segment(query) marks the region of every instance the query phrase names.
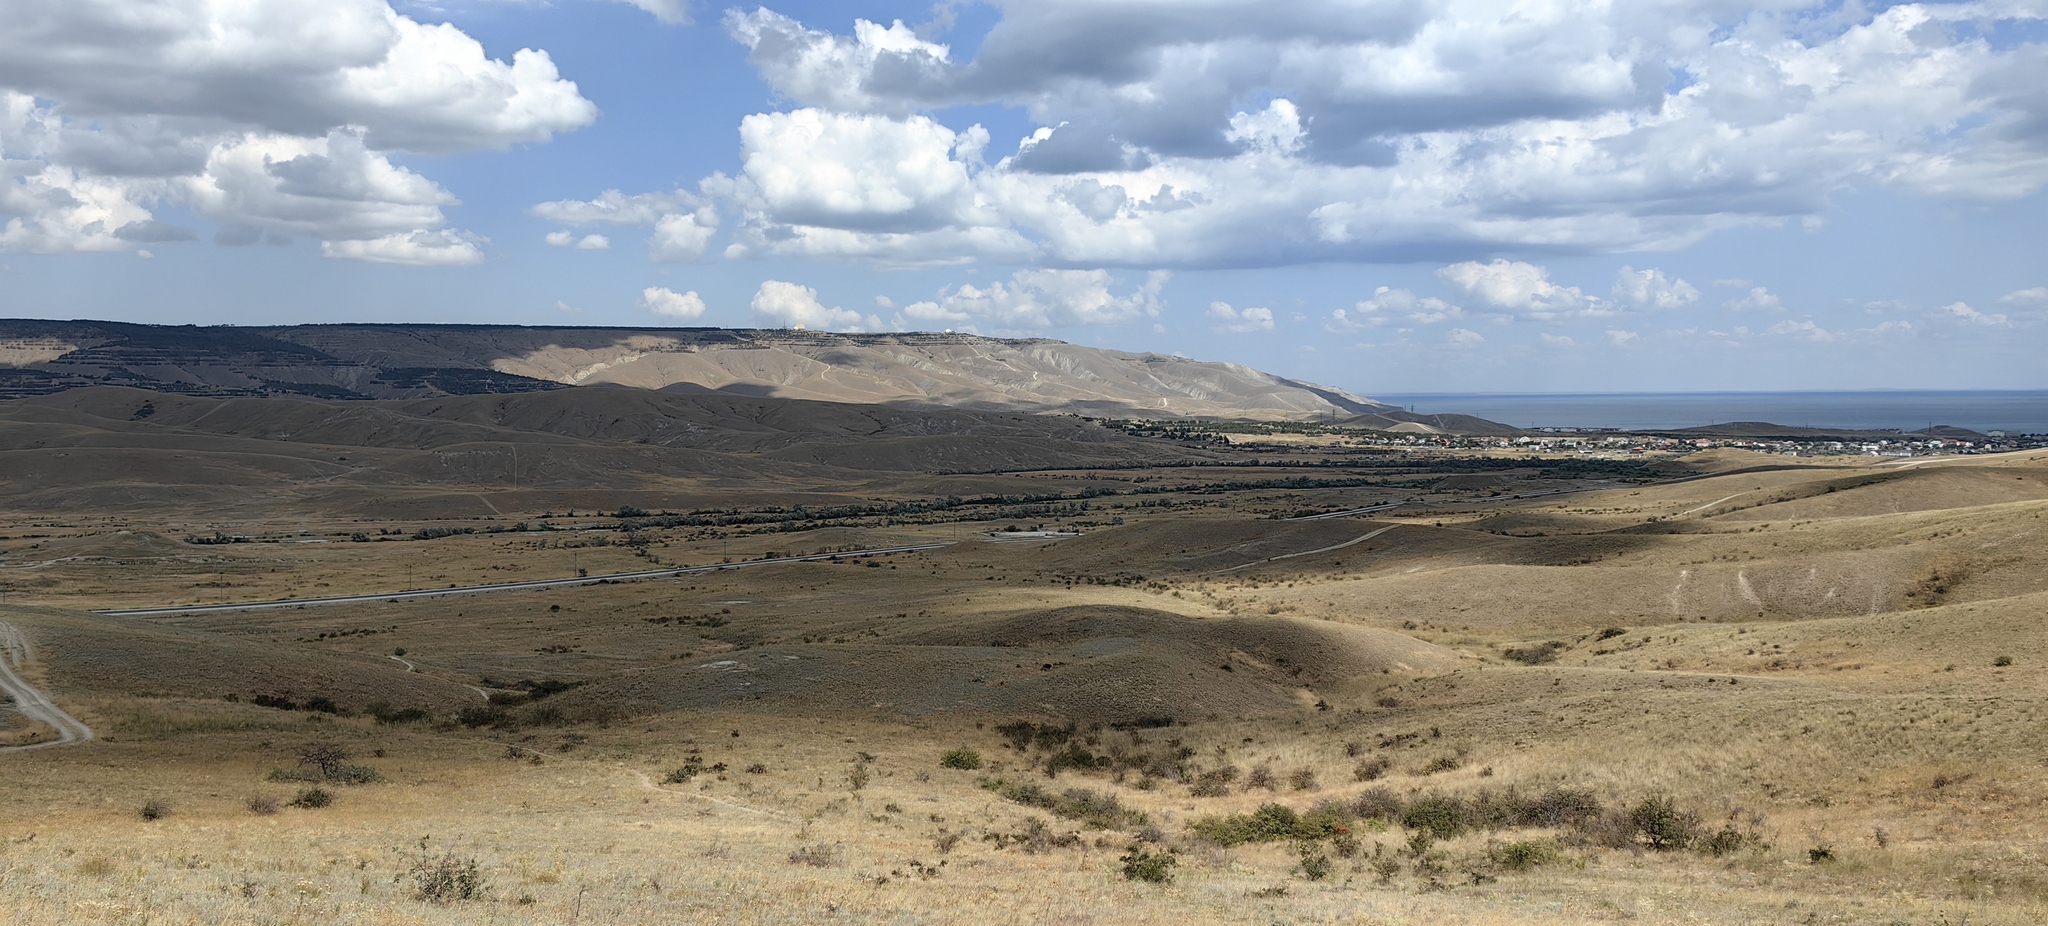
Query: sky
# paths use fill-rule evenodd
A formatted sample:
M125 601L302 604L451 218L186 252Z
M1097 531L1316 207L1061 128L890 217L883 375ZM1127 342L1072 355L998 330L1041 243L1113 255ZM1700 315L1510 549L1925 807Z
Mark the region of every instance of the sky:
M798 2L730 7L680 0L0 0L0 316L197 324L381 322L965 331L1228 361L1361 392L1660 392L1720 390L2048 388L2048 0L1925 3L1525 0L1000 0L996 2Z

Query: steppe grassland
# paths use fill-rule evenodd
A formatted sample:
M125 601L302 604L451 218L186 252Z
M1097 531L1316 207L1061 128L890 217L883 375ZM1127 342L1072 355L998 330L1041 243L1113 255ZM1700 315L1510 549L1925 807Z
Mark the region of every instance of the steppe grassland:
M1219 577L1160 576L1159 587L1067 586L1031 563L1059 546L1018 545L929 560L916 593L863 579L919 571L795 566L774 581L738 573L709 594L805 598L804 609L869 611L959 600L959 609L1109 597L1194 616L1279 613L1400 626L1397 614L1313 613L1299 596L1337 584L1351 603L1377 599L1376 580L1444 576L1510 559L1521 589L1562 574L1553 610L1499 604L1408 631L1457 652L1464 667L1427 677L1370 676L1324 694L1332 710L1137 732L1154 745L1175 738L1207 762L1317 773L1315 790L1243 790L1215 799L1070 771L1048 785L1113 793L1184 846L1179 880L1165 888L1126 883L1117 872L1129 835L1081 826L1004 800L936 757L964 745L1015 775L1024 761L991 731L1002 718L779 718L744 712L665 715L594 727L444 733L197 701L110 698L77 711L113 738L92 753L52 751L1 758L24 800L8 802L0 900L16 922L446 922L686 919L745 923L889 918L913 921L1581 922L1606 918L1670 922L2036 923L2044 921L2042 727L2043 601L2016 579L2024 560L1955 584L1932 609L1904 597L1925 575L1892 575L1898 603L1877 613L1791 621L1793 608L1697 621L1691 613L1625 621L1625 633L1600 641L1613 616L1568 603L1632 564L1619 596L1664 596L1669 586L1637 576L1740 553L1742 569L1793 568L1814 555L1895 546L1979 559L2024 554L2039 505L2023 501L1957 511L1735 522L1698 511L1705 533L1645 534L1608 560L1569 566L1516 562L1482 517L1463 516L1465 542L1349 547L1338 566L1307 556ZM1405 869L1384 886L1356 860L1325 881L1305 881L1286 842L1219 849L1187 837L1190 822L1275 801L1298 807L1384 785L1404 797L1558 785L1589 788L1611 805L1662 792L1708 821L1751 820L1769 845L1721 857L1561 845L1565 861L1514 874L1484 867L1488 842L1547 837L1544 830L1465 835L1442 842L1453 882L1464 865L1497 880L1437 892ZM1672 518L1743 488L1711 481L1507 506L1530 544L1556 543L1564 517ZM262 794L283 802L298 786L263 781L310 741L341 741L391 782L337 790L334 807L257 816L243 802ZM484 902L432 906L412 899L408 873L423 835L427 851L476 858L492 890ZM1080 845L1033 855L980 837L1020 832L1035 818L1083 835ZM629 615L650 589L611 585L572 605L595 627ZM1383 780L1354 783L1349 744L1392 762ZM727 771L662 785L694 750ZM266 633L284 642L326 619L292 611ZM1398 530L1446 536L1461 520L1425 513ZM1547 664L1517 665L1506 650L1559 642ZM1408 834L1398 826L1359 834L1398 855ZM135 809L154 797L173 813L145 823ZM800 849L817 849L824 868L789 861ZM941 855L939 827L967 837ZM373 646L374 638L351 637L309 646ZM927 880L909 862L945 868Z
M493 742L426 737L344 720L168 741L130 740L82 786L56 761L23 770L22 786L61 799L14 812L0 865L12 922L317 922L642 922L658 918L718 922L807 922L883 918L938 922L1005 919L1143 922L1197 921L1559 923L1599 919L1746 923L1813 919L1817 922L2038 922L2039 898L1957 897L1932 873L1961 868L1979 879L1977 894L2021 893L2029 859L1988 845L1956 844L1893 819L1890 849L1839 831L1842 820L1773 819L1774 834L1795 840L1832 837L1840 861L1818 867L1773 851L1714 861L1682 856L1585 851L1569 863L1445 893L1419 893L1407 877L1383 887L1361 872L1314 884L1298 879L1289 847L1191 848L1174 886L1133 885L1115 875L1126 840L1084 830L1080 847L1034 854L994 849L977 835L1024 830L1033 814L973 786L971 773L937 768L935 754L965 742L1004 762L989 733L957 727L724 716L661 720L597 733L565 754L550 745L540 763ZM292 744L309 737L383 750L387 783L342 790L334 807L252 816L243 802L264 793L282 802L292 788L261 780L267 768L290 765ZM1234 746L1260 758L1342 771L1344 759L1331 731L1216 724L1178 731L1202 751ZM1638 741L1587 753L1592 741L1496 762L1491 779L1534 782L1644 758ZM447 852L479 861L492 901L438 906L413 900L412 867ZM1200 802L1127 788L1118 793L1169 827L1273 798L1263 794ZM670 787L658 782L693 749L735 770L759 760L768 770ZM1429 780L1397 771L1394 786L1460 789L1483 782L1467 769ZM170 802L171 815L144 824L131 806L149 796ZM1697 751L1637 771L1647 783L1690 764ZM1482 854L1490 837L1473 836L1443 844L1456 857ZM873 756L869 782L856 793L847 780L862 750ZM1950 793L1927 816L1967 809L1972 798ZM1399 851L1399 829L1366 837ZM816 852L822 868L789 861L797 850ZM968 835L948 852L936 844L949 831ZM925 879L913 861L942 872Z

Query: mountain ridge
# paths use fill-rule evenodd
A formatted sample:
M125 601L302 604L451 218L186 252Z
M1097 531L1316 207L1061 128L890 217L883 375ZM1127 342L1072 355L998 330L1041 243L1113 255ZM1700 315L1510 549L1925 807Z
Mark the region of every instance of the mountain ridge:
M844 334L801 330L480 325L348 324L248 327L157 326L115 322L0 319L0 396L40 395L87 385L118 385L203 396L298 395L323 398L390 399L537 391L584 385L619 385L660 391L898 405L933 405L972 410L1166 418L1285 420L1346 418L1395 410L1368 398L1234 364L1085 347L1047 338L1005 339L953 333Z

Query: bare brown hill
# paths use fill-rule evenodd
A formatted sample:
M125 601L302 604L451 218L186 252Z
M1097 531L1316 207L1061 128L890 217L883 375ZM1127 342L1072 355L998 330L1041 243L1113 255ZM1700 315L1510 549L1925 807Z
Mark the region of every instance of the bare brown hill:
M413 325L332 325L271 328L174 327L79 321L0 320L0 396L44 394L87 385L122 385L196 395L292 395L351 399L535 392L571 386L608 384L686 393L1028 412L1057 411L1152 418L1205 417L1274 420L1327 418L1374 412L1387 407L1349 393L1232 364L1090 348L1048 339L1001 339L949 333L840 334L808 331Z

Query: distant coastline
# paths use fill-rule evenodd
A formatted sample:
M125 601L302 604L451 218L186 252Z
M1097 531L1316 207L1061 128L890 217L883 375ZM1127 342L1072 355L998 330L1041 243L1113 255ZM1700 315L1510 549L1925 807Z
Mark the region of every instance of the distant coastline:
M1830 391L1649 393L1440 393L1374 394L1375 399L1423 413L1463 413L1524 428L1563 427L1644 430L1685 428L1736 421L1761 421L1797 427L1915 430L1938 424L1980 431L2003 430L2012 433L2048 433L2048 390L1868 390Z

